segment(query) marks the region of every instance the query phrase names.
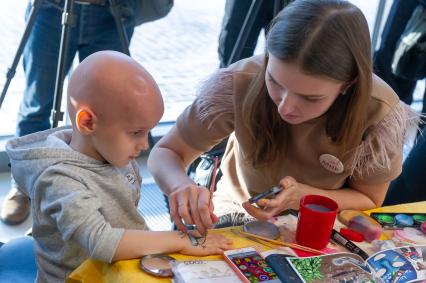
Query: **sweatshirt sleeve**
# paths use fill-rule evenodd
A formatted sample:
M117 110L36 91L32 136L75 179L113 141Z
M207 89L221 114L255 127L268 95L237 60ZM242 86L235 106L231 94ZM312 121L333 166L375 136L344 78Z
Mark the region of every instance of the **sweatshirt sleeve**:
M113 228L105 219L101 212L102 208L101 203L97 197L86 187L82 181L68 176L59 170L50 170L44 173L37 185L37 194L41 213L51 219L53 225L57 227L64 241L74 240L77 241L85 252L93 258L106 262L111 262L118 244L124 233L124 229L120 228Z

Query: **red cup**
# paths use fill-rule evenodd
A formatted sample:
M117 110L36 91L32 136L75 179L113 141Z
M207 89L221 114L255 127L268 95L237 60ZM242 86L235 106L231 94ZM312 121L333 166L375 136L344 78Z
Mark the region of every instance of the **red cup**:
M334 200L320 195L306 195L301 199L300 203L296 233L296 241L298 244L316 249L321 249L325 248L330 240L330 238L338 210L338 205Z

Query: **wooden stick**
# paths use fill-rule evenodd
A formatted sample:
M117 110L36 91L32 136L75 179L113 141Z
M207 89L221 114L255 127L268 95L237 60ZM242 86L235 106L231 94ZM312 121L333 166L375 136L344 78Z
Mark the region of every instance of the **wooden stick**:
M266 241L267 242L275 244L292 248L308 252L315 254L322 255L326 254L325 252L297 244L274 240L264 237L254 234L242 231L237 231L240 233L246 236L248 236Z
M214 191L215 187L215 183L216 177L218 166L219 160L218 156L215 156L214 159L214 168L212 174L212 178L209 190L210 192L210 201L211 201Z
M251 241L255 242L270 248L273 249L277 248L276 247L276 245L270 243L263 240L259 239L246 235L241 234L241 230L231 229L231 232L237 235L238 236L246 238Z
M276 245L274 245L266 241L259 239L254 238L249 236L246 237L250 240L255 240L259 242L259 243L272 249L275 249L276 247Z

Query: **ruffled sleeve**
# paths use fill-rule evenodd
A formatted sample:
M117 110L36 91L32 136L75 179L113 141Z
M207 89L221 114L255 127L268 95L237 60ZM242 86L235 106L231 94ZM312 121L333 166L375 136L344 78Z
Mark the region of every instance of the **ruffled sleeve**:
M420 115L411 108L402 102L400 102L387 113L381 121L367 128L362 142L356 149L349 165L352 181L355 183L370 185L383 183L391 181L397 177L402 171L403 146L407 141L410 134L415 134L419 120Z
M234 129L234 110L233 87L233 73L226 69L220 69L207 80L198 91L197 97L193 103L185 109L185 110L178 118L176 124L179 131L185 142L193 147L203 151L207 151L212 147L231 134Z

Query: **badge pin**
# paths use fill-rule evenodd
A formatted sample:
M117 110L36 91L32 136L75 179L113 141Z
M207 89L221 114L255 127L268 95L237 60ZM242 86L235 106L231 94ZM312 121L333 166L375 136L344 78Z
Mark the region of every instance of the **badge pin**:
M126 175L126 177L129 183L134 184L136 181L136 179L134 175L130 173Z
M321 154L319 158L319 160L322 166L327 170L334 173L339 174L343 172L344 171L344 167L342 162L336 157L330 154Z

